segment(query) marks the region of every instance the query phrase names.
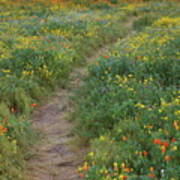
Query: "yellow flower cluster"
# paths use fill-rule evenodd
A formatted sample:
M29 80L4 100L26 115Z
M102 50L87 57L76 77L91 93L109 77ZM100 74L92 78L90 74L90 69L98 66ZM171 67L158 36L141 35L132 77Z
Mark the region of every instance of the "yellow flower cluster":
M58 29L53 29L55 30L51 30L50 34L51 33L54 35L58 36L69 37L71 34L70 30L69 32L64 30Z
M170 17L163 17L161 18L154 23L154 26L159 27L169 27L180 26L180 17L172 17L174 18Z
M123 10L132 11L136 10L137 8L145 6L145 3L131 3L133 4L129 4L125 6L122 8Z
M20 36L16 39L19 43L16 44L16 48L18 49L25 48L29 48L29 47L33 48L35 44L38 45L42 44L41 43L41 37L39 36L28 36L26 37Z

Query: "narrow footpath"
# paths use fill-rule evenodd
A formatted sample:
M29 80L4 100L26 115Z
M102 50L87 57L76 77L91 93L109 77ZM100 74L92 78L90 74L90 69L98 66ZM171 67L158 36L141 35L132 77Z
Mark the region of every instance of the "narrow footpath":
M27 180L80 180L77 171L77 167L82 163L85 150L84 149L80 149L74 145L75 138L72 134L73 123L68 121L68 116L73 109L73 105L72 101L70 97L72 96L74 91L79 88L83 82L83 77L85 77L87 73L87 66L82 67L76 67L70 75L70 79L68 87L64 89L59 89L55 96L49 100L46 104L39 108L33 115L31 120L34 129L40 132L42 135L41 143L36 145L33 148L32 152L33 156L28 162L28 167ZM86 59L87 65L93 63L98 57L102 55L106 55L108 51L112 44L111 44L98 50L95 55ZM129 27L132 25L132 19L131 22L126 23L124 26Z

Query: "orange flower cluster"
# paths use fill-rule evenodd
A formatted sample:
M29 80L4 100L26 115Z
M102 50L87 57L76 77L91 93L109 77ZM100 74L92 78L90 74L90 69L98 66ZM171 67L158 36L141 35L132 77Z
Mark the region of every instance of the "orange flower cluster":
M85 162L83 166L78 169L78 173L80 178L84 178L85 174L85 172L89 170L89 166L87 162Z
M149 169L150 173L148 175L149 178L155 178L154 169L154 167L150 167Z
M0 126L0 136L6 133L7 132L7 128L6 128L1 125Z
M147 176L150 178L154 178L156 176L152 173L151 173Z
M127 167L125 163L122 163L121 166L123 172L125 173L129 173L133 171L133 169L128 167ZM127 176L123 175L122 175L122 178L120 179L124 179L122 180L127 179Z
M154 139L153 142L153 144L159 144L157 145L168 147L169 145L170 144L166 141L164 141L164 142L159 139Z
M119 177L123 180L126 180L128 177L124 175L123 175Z
M58 0L50 0L52 1L50 2L55 4L59 2Z
M31 107L35 107L39 106L35 103L31 104Z
M168 146L170 145L169 142L165 141L164 142L159 139L154 139L153 141L153 145L154 144L160 145L161 152L164 153L165 153ZM165 161L170 161L172 159L171 156L166 155L164 158ZM174 138L172 138L170 142L172 143L176 142L176 139Z
M166 148L169 146L169 142L165 141L164 142L159 139L154 139L153 142L153 144L156 144L162 146L160 148L162 153L165 153L166 152Z

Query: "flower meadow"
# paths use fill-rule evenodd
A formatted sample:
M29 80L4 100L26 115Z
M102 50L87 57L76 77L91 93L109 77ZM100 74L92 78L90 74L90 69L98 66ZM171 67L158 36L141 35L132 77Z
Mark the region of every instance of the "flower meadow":
M84 1L78 0L65 2L58 0L1 0L0 5L0 180L14 180L28 179L25 175L26 162L31 156L29 149L40 135L31 128L29 118L34 109L38 108L47 97L52 95L56 88L68 86L68 74L77 66L85 66L85 58L91 56L100 48L119 39L109 52L98 59L97 63L89 68L89 74L82 89L78 94L77 109L73 116L78 125L74 131L85 144L89 143L92 150L87 154L87 161L77 170L81 177L88 180L147 179L179 180L179 174L179 119L179 91L178 87L179 81L179 54L178 49L180 41L179 32L180 20L178 16L179 2L141 2L131 3L113 0L107 1ZM127 24L130 20L133 24L133 30Z
M68 74L73 70L74 66L85 65L85 57L92 55L95 50L107 43L113 42L118 37L122 37L128 33L128 29L123 28L122 24L128 18L126 10L120 10L119 6L110 5L112 3L95 4L91 7L87 4L76 3L72 2L62 3L58 1L32 0L28 1L20 0L16 1L6 0L0 2L0 95L0 179L7 180L22 179L26 179L23 172L26 166L26 161L32 156L28 148L35 143L38 136L37 132L34 132L28 119L33 110L39 107L46 97L52 95L52 92L58 87L62 87L68 85Z
M89 180L148 180L152 179L159 180L176 180L180 179L180 155L179 151L180 147L180 107L179 74L180 66L179 57L180 31L180 18L177 10L180 3L170 2L165 2L148 2L140 7L136 5L130 4L124 7L129 14L134 14L139 17L133 24L134 31L130 35L123 39L119 39L117 43L105 54L97 59L97 63L89 67L89 74L85 81L81 91L77 93L78 97L76 100L77 106L76 111L72 116L75 120L78 126L73 130L80 138L84 144L90 144L90 150L83 165L77 169L82 179Z

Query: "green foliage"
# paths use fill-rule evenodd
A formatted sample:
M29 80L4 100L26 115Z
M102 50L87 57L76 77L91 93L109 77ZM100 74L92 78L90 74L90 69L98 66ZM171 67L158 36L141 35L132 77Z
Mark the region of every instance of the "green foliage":
M145 15L141 17L133 23L133 28L137 31L141 31L142 30L147 26L149 26L153 24L154 20L155 20L158 18L152 15Z
M147 180L152 178L157 179L168 180L173 179L177 180L180 178L179 173L180 168L179 163L179 155L178 151L180 147L179 119L180 107L178 86L180 77L179 76L180 65L178 61L179 55L179 50L178 45L180 41L179 34L179 17L169 17L161 15L158 20L153 20L148 28L142 29L145 26L143 17L136 21L141 25L141 32L134 34L123 40L119 40L112 48L108 54L98 58L97 64L89 67L89 75L77 98L77 110L74 115L77 125L75 132L83 139L85 143L90 143L92 151L87 156L87 161L79 170L84 179L91 180L96 179L101 180L126 179L130 180L138 179ZM176 9L176 3L173 8ZM149 13L144 16L148 17Z

